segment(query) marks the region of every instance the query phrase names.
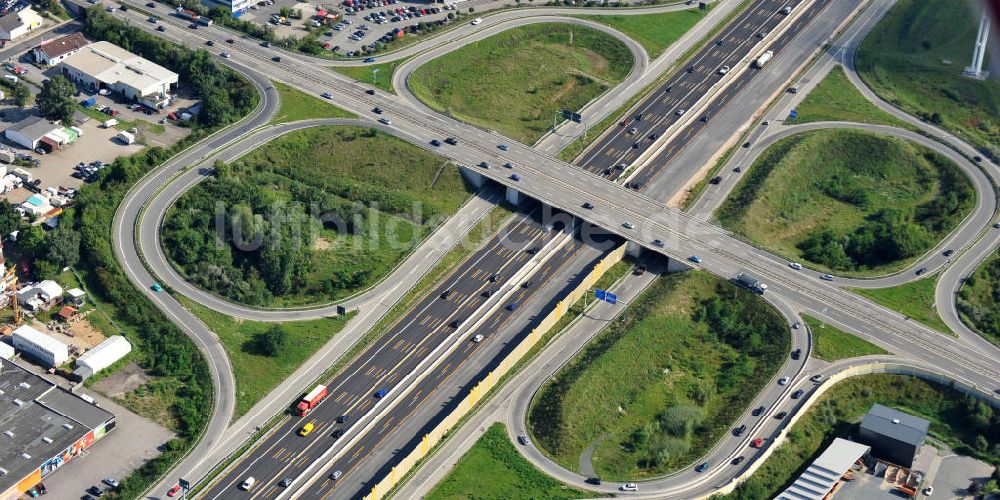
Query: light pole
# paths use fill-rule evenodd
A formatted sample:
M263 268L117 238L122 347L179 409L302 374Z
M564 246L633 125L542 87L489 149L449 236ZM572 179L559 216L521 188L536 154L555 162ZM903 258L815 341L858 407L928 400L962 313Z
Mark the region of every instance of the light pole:
M377 75L380 69L381 68L372 68L373 81L373 85L377 85Z

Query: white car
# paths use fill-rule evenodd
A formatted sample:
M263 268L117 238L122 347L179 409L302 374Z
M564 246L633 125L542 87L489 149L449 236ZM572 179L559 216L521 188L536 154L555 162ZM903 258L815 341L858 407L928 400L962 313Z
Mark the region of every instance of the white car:
M478 25L482 23L482 19L480 18L476 18L471 21L472 26L473 25Z
M622 491L631 492L636 492L638 491L638 487L636 483L626 483L620 487L621 492Z
M240 487L242 490L247 491L251 489L255 483L256 481L254 477L250 476L242 483Z
M788 384L789 380L790 380L789 377L785 376L787 377L782 377L782 378L778 380L778 384L783 386Z
M221 57L226 58L230 58L230 53L228 52L222 52L220 55Z
M622 224L622 226L628 229L635 229L635 227L633 223L629 222L626 222Z
M390 119L383 117L379 119L379 122L386 125L391 125L392 123Z
M481 334L476 334L472 339L473 342L476 343L480 343L484 338L485 337Z
M718 74L720 75L724 75L728 73L729 72L731 68L727 65L728 66L723 66L718 70Z
M930 487L925 488L923 492L924 495L927 496L932 496L934 489L934 487L932 486L928 486Z
M800 270L804 267L799 263L795 262L791 262L788 264L790 268L797 270Z

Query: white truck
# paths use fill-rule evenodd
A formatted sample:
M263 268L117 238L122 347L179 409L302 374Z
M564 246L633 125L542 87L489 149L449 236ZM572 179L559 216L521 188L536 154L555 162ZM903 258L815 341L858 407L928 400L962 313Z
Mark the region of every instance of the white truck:
M773 56L773 51L769 50L761 55L753 61L752 66L757 69L762 68Z
M132 145L135 141L135 137L132 133L125 131L121 131L116 136L120 141L127 145Z

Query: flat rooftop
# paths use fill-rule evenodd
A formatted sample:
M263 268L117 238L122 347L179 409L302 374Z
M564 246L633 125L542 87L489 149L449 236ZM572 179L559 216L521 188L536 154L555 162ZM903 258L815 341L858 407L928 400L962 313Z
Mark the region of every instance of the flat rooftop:
M55 468L62 464L62 458L67 449L72 457L80 450L73 444L85 439L94 440L92 430L113 419L114 415L75 396L10 361L0 359L0 467L7 472L0 476L0 491L5 491L23 479L51 459L58 456L48 467Z

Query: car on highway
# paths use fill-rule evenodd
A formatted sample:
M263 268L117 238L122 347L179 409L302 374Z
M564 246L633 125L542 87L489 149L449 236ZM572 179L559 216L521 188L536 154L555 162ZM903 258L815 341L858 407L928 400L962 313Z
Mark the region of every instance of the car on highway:
M231 57L230 53L225 51L224 51L220 53L220 56L227 59Z
M161 32L165 32L165 27L161 25L156 28L156 31Z
M716 185L720 184L722 180L722 176L716 176L711 179L710 178L709 184Z
M155 292L163 292L163 286L158 283L153 283L150 288Z
M169 497L174 497L179 493L181 489L181 485L174 485L173 487L168 490L167 495Z
M155 16L151 16L146 20L149 22L155 24L157 24L159 20Z
M762 438L757 438L752 441L751 446L755 448L760 448L765 440Z
M657 239L652 242L653 245L661 248L665 246L665 243L661 240Z
M586 202L582 204L582 208L589 210L593 209L594 207L594 205L588 202Z
M785 410L774 415L774 418L780 420L786 417L787 416L787 412Z
M708 115L704 115L700 118L700 122L705 123L706 123L709 121L710 117Z
M485 169L489 169L489 166L488 162L484 161L483 161L479 163L478 166Z
M148 2L147 4L146 2L146 7L151 8L155 8L156 6L157 5L153 2Z
M363 63L374 63L376 60L376 58L372 57L368 57L363 60Z
M925 267L920 267L922 268L917 269L915 273L918 277L919 276L923 274L927 271L927 268Z
M1000 229L1000 222L998 222L994 224L993 227L996 228Z
M508 151L509 150L509 146L506 144L500 144L496 147L501 150L504 151Z
M746 430L746 426L747 425L743 424L733 429L733 435L738 437L742 435L745 431Z
M638 130L637 127L632 127L628 129L628 134L632 135L636 134Z
M820 274L820 279L827 281L833 281L833 276L829 274L822 274L821 276Z
M686 111L686 110L682 108L680 109L679 109L674 113L678 116L682 116Z
M505 168L512 169L514 165L510 162L507 162L503 165Z
M796 329L796 330L800 328L800 323L798 322L796 322L792 324L792 329Z
M521 176L520 175L515 173L510 175L510 179L516 182L518 182L521 180Z
M694 263L699 263L699 265L702 261L702 260L699 256L695 255L693 255L689 257L688 260Z
M638 487L636 483L627 483L622 485L619 489L622 491L631 492L636 492L638 491Z
M331 481L336 481L342 476L343 472L339 470L335 470L337 471L332 472L329 477Z
M757 38L762 39L766 37L767 33L768 32L762 31L757 33Z
M336 420L336 423L342 424L347 423L350 419L350 415L346 414L342 414L344 415L340 415Z
M373 89L366 89L365 92L368 95L375 95L376 93L377 92Z
M926 496L932 496L934 491L934 487L933 486L929 486L923 490L923 494Z
M821 374L817 374L810 377L811 382L817 383L819 382L823 379L823 375Z
M289 477L285 477L279 482L279 486L283 487L287 487L291 485L293 482L293 478Z
M453 137L449 137L445 139L444 142L450 145L457 145L457 139L456 139Z
M526 445L530 444L530 440L527 435L523 434L522 434L517 437L518 442L521 444L526 446Z
M738 465L744 461L745 457L743 456L739 456L734 458L731 462L732 465Z
M717 46L722 46L724 44L724 40L722 39L720 39L715 42Z
M790 268L797 270L801 270L803 267L800 263L796 262L791 262L788 264Z
M328 99L332 99L333 95L329 92L325 92L321 94L322 97Z
M506 308L509 311L514 311L518 308L518 304L515 302L514 302L507 305Z
M710 466L709 462L703 462L694 469L695 471L700 473L706 471L709 467Z
M439 140L435 139L434 139L430 141L430 143L432 146L439 147L441 146L441 142Z
M484 338L485 337L481 334L477 334L472 338L472 342L477 343L481 343Z
M804 391L800 389L801 390L797 390L791 394L791 398L793 399L797 399L801 397L804 393Z
M476 18L472 20L470 24L473 25L478 25L482 23L482 19L480 18Z
M342 429L335 429L331 434L331 438L336 439L338 439L344 435L344 430Z
M718 71L719 76L720 75L724 75L726 74L730 71L731 67L727 65L723 65Z
M950 249L946 250L943 253L944 256L949 257L953 255L954 254L954 250Z
M750 413L754 416L759 416L763 414L766 409L764 406L759 406L759 407L755 409Z
M800 359L801 353L801 349L796 349L792 351L791 352L791 359L796 360Z
M383 117L378 120L378 121L383 124L386 125L390 125L393 123L392 122L389 118Z
M251 476L246 478L242 484L241 483L240 489L247 491L251 489L256 482L256 479Z
M621 224L623 225L622 226L628 229L635 229L635 227L633 223L629 222L625 222Z
M373 113L378 114L382 114L383 112L383 110L379 107L376 106L376 107L372 109Z
M597 477L588 477L585 481L585 483L592 485L599 486L603 483L602 482L601 478Z
M386 396L388 391L386 390L388 389L379 389L374 393L374 397L378 399L380 399Z
M309 422L300 429L298 433L300 436L305 437L309 435L314 430L315 426L314 422Z
M788 379L790 378L786 376L781 378L780 378L777 383L782 386L787 385L790 379Z

